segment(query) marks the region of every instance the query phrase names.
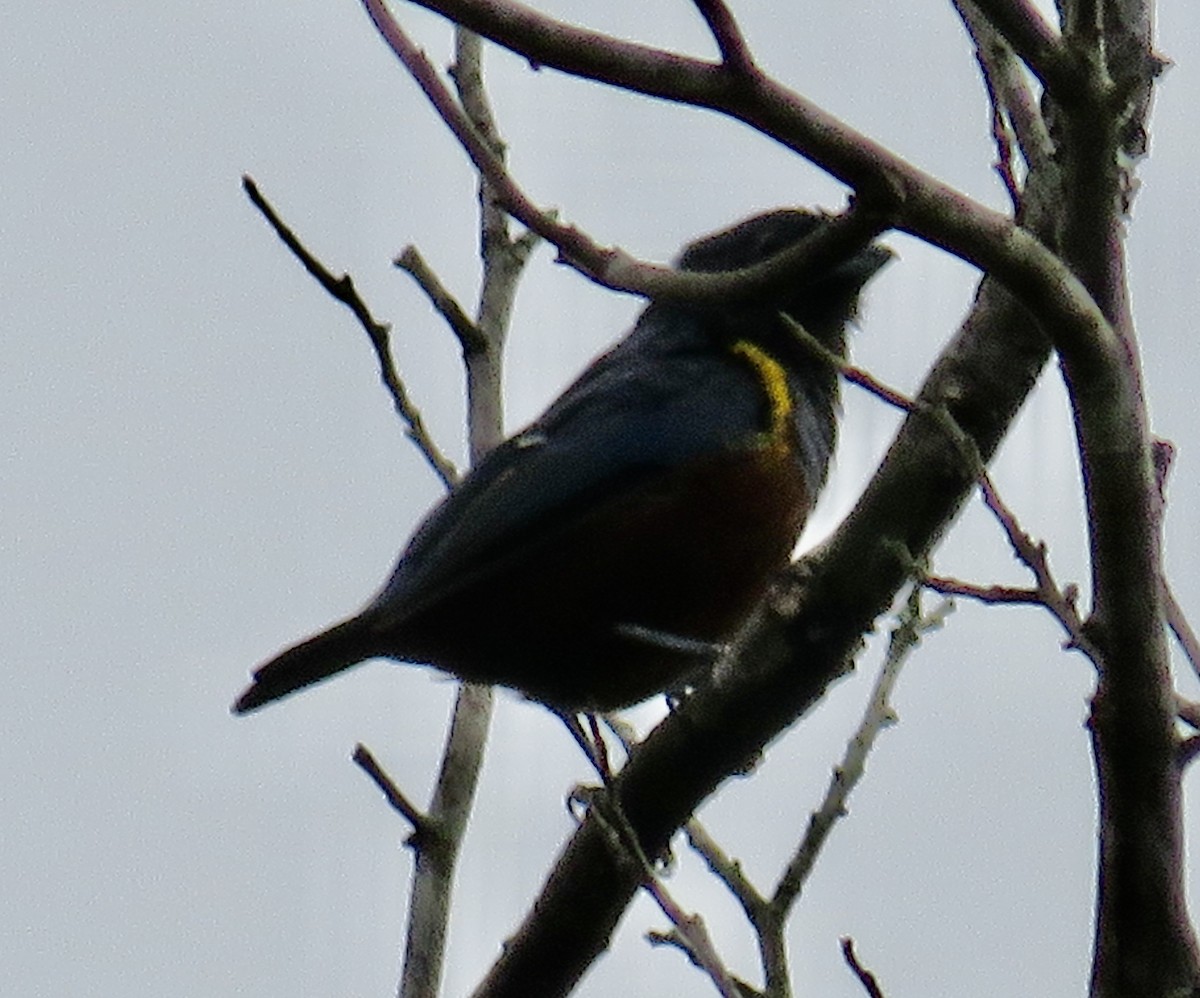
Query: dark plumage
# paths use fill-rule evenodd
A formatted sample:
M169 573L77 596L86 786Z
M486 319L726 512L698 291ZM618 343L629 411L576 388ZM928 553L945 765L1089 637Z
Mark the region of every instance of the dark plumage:
M677 685L734 635L788 559L826 475L835 435L836 373L802 346L779 316L784 311L839 355L860 289L891 254L873 244L815 272L800 273L773 292L722 304L651 303L628 336L595 361L535 422L486 456L419 526L382 591L359 614L288 649L259 668L233 709L241 714L372 657L431 664L467 680L505 685L558 708L607 710L629 705ZM769 258L827 224L824 216L790 209L761 215L689 245L678 262L682 270L735 270Z

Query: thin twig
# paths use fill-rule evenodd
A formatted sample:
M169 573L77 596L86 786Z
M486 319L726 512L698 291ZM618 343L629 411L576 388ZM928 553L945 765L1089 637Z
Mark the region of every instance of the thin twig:
M845 961L857 978L870 998L884 998L884 994L878 984L876 977L860 963L855 953L853 938L844 936L841 941L841 948Z
M739 862L729 857L697 818L693 817L685 824L685 832L690 848L702 858L708 868L733 894L753 924L758 920L769 903L746 876Z
M757 71L751 51L732 13L722 0L694 0L695 6L707 24L717 45L725 67L736 73L748 75Z
M1000 149L1000 172L1010 194L1017 190L1016 177L1007 149L1007 133L1010 128L1030 172L1042 168L1053 154L1054 148L1038 97L1033 94L1028 76L1018 61L1009 43L981 13L975 0L952 0L976 46L976 54L997 122L1006 134L996 136Z
M1068 647L1079 650L1095 663L1100 661L1099 652L1087 634L1086 625L1077 608L1078 590L1073 584L1060 589L1050 570L1046 544L1036 542L1021 527L1012 511L1001 499L989 475L981 474L980 486L985 504L1002 526L1015 557L1031 571L1037 584L1036 588L1043 604L1059 622L1068 635Z
M425 294L437 312L446 322L458 340L465 356L486 350L486 342L475 323L469 317L458 302L428 265L417 248L411 245L404 248L392 263L409 274Z
M261 193L253 179L246 174L241 180L246 194L290 251L331 296L349 308L367 334L378 360L381 378L404 425L406 434L447 488L451 488L459 476L456 469L435 444L395 367L390 350L390 326L375 319L356 289L352 278L346 273L337 278L307 249Z
M909 398L903 393L885 384L863 369L851 364L844 358L829 349L805 329L803 325L786 313L780 313L780 317L793 335L812 353L839 373L846 381L863 389L893 407L905 412L915 412L921 408L919 403Z
M479 253L483 269L475 320L484 349L466 354L467 386L471 452L473 462L501 441L503 426L502 390L504 350L520 276L540 238L528 229L514 239L510 232L510 218L487 175L480 172L477 193L479 208ZM506 147L498 127L483 78L483 44L480 36L461 26L455 26L455 59L448 72L459 95L455 106L460 106L468 123L500 168L505 171Z
M555 708L549 708L563 724L604 785L610 785L613 776L608 755L607 746L603 738L596 715L592 713L581 713ZM587 718L587 728L584 727L583 718Z
M923 633L940 626L945 607L923 616L920 606L920 586L914 586L892 633L885 659L873 688L860 725L848 744L842 761L834 770L824 798L810 818L808 829L773 893L771 903L776 910L776 921L781 923L799 895L832 828L847 812L846 801L864 774L867 758L880 732L897 721L890 699L902 666L919 643Z
M1160 581L1165 618L1171 631L1196 675L1200 678L1200 640L1191 625L1168 580L1164 574ZM1167 506L1167 484L1176 455L1176 448L1171 441L1155 437L1152 443L1152 458L1154 463L1156 508L1154 514L1161 532Z
M885 228L886 220L861 205L835 217L816 234L766 261L738 271L695 273L640 261L618 248L600 246L578 228L558 222L556 213L539 207L519 186L505 168L502 158L494 151L450 91L424 52L412 41L381 0L361 0L381 36L409 72L485 180L493 195L509 214L559 249L560 257L585 276L606 287L658 299L719 300L755 294L792 278L795 273L865 245Z
M1005 40L1050 91L1065 93L1075 82L1075 74L1069 52L1061 37L1030 0L974 0L975 4Z
M925 616L920 609L920 585L914 585L891 637L885 661L876 680L861 723L849 743L840 766L835 767L831 783L820 806L811 816L807 831L769 899L762 894L745 875L739 863L728 856L694 817L685 826L689 844L737 900L756 934L768 994L778 994L788 979L787 950L783 935L789 914L834 824L847 813L846 800L865 772L866 760L880 732L897 719L889 701L901 667L918 644L922 634L940 627L950 604L946 603Z
M1172 633L1175 637L1196 674L1200 677L1200 639L1191 626L1169 583L1163 578L1162 587L1166 619Z
M919 170L764 73L756 72L750 81L720 64L630 42L554 19L513 0L413 0L420 7L440 13L536 63L638 93L709 109L736 119L798 153L855 190L861 230L847 217L847 238L872 238L871 231L895 226L955 254L1002 281L1041 322L1065 360L1091 366L1115 360L1121 348L1113 328L1078 276L1028 229ZM507 210L557 246L575 269L605 286L651 297L720 298L732 293L749 293L749 271L737 274L689 274L643 264L616 250L602 249L573 228L556 225L548 213L532 211L527 198L512 202L498 189ZM382 0L361 0L386 40L406 65L424 63L424 75L440 86L426 59L404 34ZM1107 438L1119 436L1112 421L1088 422ZM1062 44L1052 32L1043 47L1062 51ZM777 260L781 280L793 264ZM807 254L797 245L797 259Z
M997 585L983 586L950 577L927 574L922 577L922 585L927 588L944 596L955 596L973 599L988 604L1016 604L1043 605L1044 601L1040 592L1035 589Z
M986 20L969 0L951 0L975 45L976 58L992 111L992 133L997 152L997 159L994 168L1008 192L1014 211L1019 208L1021 201L1021 189L1016 174L1014 147L1014 127L1009 115L1008 108L1001 91L1001 78L1004 72L1005 53L1011 55L1011 51L991 23Z
M389 804L413 826L414 833L409 843L417 849L430 830L430 823L426 815L412 803L382 767L367 747L359 742L355 747L351 760L366 773L383 793Z
M642 887L653 899L678 934L678 939L660 934L651 938L651 942L669 942L685 951L691 960L709 976L723 998L741 998L741 990L717 953L701 916L689 914L681 908L662 883L622 810L617 797L606 789L594 789L585 794L578 789L573 797L578 802L588 804L596 818L608 832L613 849L617 850L620 858L633 860L642 870Z
M654 945L671 945L685 953L692 963L709 976L722 998L742 998L741 989L731 973L723 965L702 916L695 914L690 914L680 907L656 876L643 885L673 926L669 934L652 931L646 934L647 941Z
M1011 510L1002 500L970 440L947 411L930 409L877 379L864 370L854 367L820 343L798 323L784 314L784 319L795 336L809 349L840 372L845 379L892 406L910 413L922 411L934 416L975 470L984 502L1001 525L1017 558L1033 572L1037 585L1034 589L996 585L982 586L947 577L922 573L923 586L944 595L966 597L993 604L1029 604L1045 606L1068 633L1069 646L1081 650L1096 662L1094 651L1076 605L1077 591L1074 586L1059 588L1050 570L1045 545L1036 543L1023 531ZM1200 662L1200 643L1192 633L1192 646ZM1181 634L1188 625L1180 610Z

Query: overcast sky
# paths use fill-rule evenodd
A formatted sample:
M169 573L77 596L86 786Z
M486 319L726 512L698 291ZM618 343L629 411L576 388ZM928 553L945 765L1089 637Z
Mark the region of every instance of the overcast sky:
M48 3L7 5L0 94L0 652L7 686L0 704L0 948L6 992L16 995L379 996L394 994L410 863L402 824L348 760L355 741L367 742L413 798L426 799L453 687L429 671L374 664L253 717L233 720L227 707L258 660L361 605L440 488L398 428L362 333L290 258L240 193L246 171L330 267L350 271L379 317L394 324L398 362L440 443L462 459L462 385L453 341L390 259L411 241L467 304L475 293L474 181L465 161L354 2ZM861 994L840 961L837 937L851 934L890 996L1083 994L1088 966L1094 861L1094 785L1083 722L1091 676L1043 613L962 606L906 671L895 699L902 723L883 735L864 782L798 907L790 936L798 991L834 998ZM578 83L495 53L487 67L514 171L531 195L606 242L663 261L689 239L771 206L844 203L841 187L739 124ZM949 5L823 0L805 4L735 3L761 63L807 96L973 196L1003 208L975 62ZM1200 100L1200 8L1169 2L1159 18L1159 48L1177 63L1161 82L1130 238L1131 271L1155 429L1179 446L1168 512L1168 564L1185 606L1200 607L1196 386L1196 116ZM589 772L557 721L503 694L460 879L446 994L469 991L524 911L572 825L562 799ZM763 886L772 884L860 713L879 653L877 646L814 714L774 746L755 778L728 785L702 815ZM510 431L535 415L588 359L627 329L640 303L592 287L541 251L533 261L514 315L506 405ZM900 258L868 291L854 357L900 389L912 390L970 300L972 271L906 238L889 237ZM1051 368L995 466L998 484L1029 530L1048 540L1060 578L1085 580L1077 469L1058 374ZM677 954L649 950L640 934L664 920L640 899L581 994L705 994L707 986ZM850 505L896 425L891 412L851 391L834 476L805 544L828 532ZM707 56L712 46L686 0L560 3L540 5L632 37ZM993 523L974 505L936 559L938 569L984 581L1024 582ZM721 890L686 861L671 883L684 905L705 913L732 968L756 980L753 944ZM439 66L450 60L450 31L440 20L397 7Z

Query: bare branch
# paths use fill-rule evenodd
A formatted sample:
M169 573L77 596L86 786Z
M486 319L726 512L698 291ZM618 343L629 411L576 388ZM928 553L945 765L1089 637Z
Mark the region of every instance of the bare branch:
M1078 594L1075 586L1059 587L1050 570L1045 543L1036 543L1021 527L1012 511L1000 497L990 477L985 473L981 476L980 488L985 504L1001 525L1015 555L1034 575L1039 600L1059 622L1068 635L1068 646L1082 651L1094 664L1100 662L1100 653L1089 636L1076 604Z
M1025 588L999 585L983 586L944 576L927 575L922 578L922 586L945 596L958 596L972 599L989 604L1026 604L1042 606L1044 602L1038 590Z
M495 695L490 687L464 683L459 686L426 823L436 834L426 835L416 851L399 993L403 996L437 994L444 969L445 948L455 869L475 793Z
M1192 627L1182 606L1178 601L1165 574L1161 580L1162 595L1166 620L1171 631L1196 675L1200 678L1200 639ZM1166 487L1176 454L1175 447L1170 441L1156 438L1152 443L1152 453L1155 475L1156 508L1154 514L1161 530L1167 504Z
M487 174L480 171L478 189L480 212L480 255L483 271L475 323L487 347L468 357L467 384L471 451L474 460L499 443L503 435L503 400L501 387L505 344L519 278L540 238L531 229L512 239L509 229L509 217ZM455 29L455 60L450 70L467 124L475 133L503 174L506 152L483 80L483 48L480 36L458 25Z
M844 959L859 981L870 998L884 998L884 994L880 988L874 974L862 966L855 953L853 939L845 936L841 941L841 946Z
M928 574L922 576L922 585L944 595L965 597L992 604L1025 604L1043 606L1060 623L1068 637L1068 647L1080 650L1097 664L1099 652L1092 642L1077 607L1078 591L1074 585L1059 588L1050 569L1046 545L1035 541L1022 529L1013 512L1003 501L986 470L980 470L979 486L985 504L1000 524L1015 556L1034 576L1037 585L1033 589L998 585L982 586L947 577Z
M740 271L713 273L681 272L665 266L638 261L619 249L601 246L576 227L560 223L554 212L539 208L517 184L454 99L423 52L419 50L387 10L382 0L363 0L380 33L417 82L486 181L496 199L533 232L555 245L566 262L590 279L606 287L659 299L718 300L755 294L785 280L816 261L844 255L849 248L863 245L884 229L884 219L864 209L849 211L815 236L761 264Z
M1076 84L1076 80L1070 57L1061 37L1047 22L1041 13L1030 0L972 0L1006 41L1049 90L1063 93Z
M740 864L726 854L695 817L684 825L690 846L703 858L710 871L732 892L755 931L763 966L767 994L784 994L788 978L787 950L784 932L789 914L833 825L847 813L846 800L865 772L865 761L880 731L896 721L889 699L901 666L919 642L921 634L941 626L948 603L926 616L921 615L919 586L914 586L890 640L887 657L873 688L862 722L849 743L842 764L837 766L823 802L810 819L808 829L770 899L763 896L742 871Z
M1200 639L1191 626L1183 609L1166 579L1163 579L1162 584L1166 618L1168 625L1183 651L1194 672L1200 677Z
M667 945L675 947L685 954L693 965L705 972L712 981L722 998L744 998L743 991L734 976L723 966L702 916L689 914L677 904L657 877L645 886L673 926L669 933L651 931L646 934L647 941L652 945Z
M694 0L695 6L707 24L717 44L725 67L734 72L748 74L756 70L752 54L740 30L732 13L722 0Z
M393 261L396 267L408 273L422 290L456 336L465 356L486 349L485 342L478 328L428 265L416 247L409 245Z
M694 816L684 826L690 847L701 856L711 873L727 887L741 906L748 921L756 936L765 983L763 993L769 995L785 995L790 993L787 944L784 935L787 912L760 893L743 871L739 862L730 858Z
M992 135L997 148L997 161L994 168L1002 180L1015 211L1020 202L1020 185L1014 160L1012 133L1013 129L1000 90L1000 62L1007 47L994 28L968 0L952 0L976 48L976 57L992 111Z
M390 350L390 326L376 320L362 299L348 274L336 277L304 246L261 193L251 177L243 176L243 188L254 205L263 215L286 246L330 295L350 309L368 335L379 364L381 378L405 427L406 434L447 488L452 487L458 476L457 470L435 444L395 367Z
M977 53L993 105L1005 116L1014 133L1022 155L1029 169L1036 170L1047 165L1054 152L1054 146L1043 114L1039 97L1032 90L1029 79L1019 64L1010 45L979 12L977 4L971 0L955 0L955 4L977 46Z
M817 260L844 255L848 248L864 245L883 229L883 220L863 210L848 212L813 237L765 262L739 271L704 273L678 271L666 266L644 263L615 248L601 247L579 229L558 222L555 212L542 210L522 191L438 75L428 58L410 39L380 0L363 0L381 35L400 59L486 181L499 203L532 231L556 246L564 259L591 280L610 288L663 299L714 300L753 294L782 281Z
M916 412L921 407L901 392L880 381L864 369L851 364L843 357L828 349L791 316L780 312L780 317L788 328L808 350L839 373L845 380L863 389L888 404L905 412Z
M834 824L847 813L847 799L865 772L866 760L880 732L897 721L890 700L902 666L919 643L922 633L940 625L943 610L926 616L921 613L919 586L914 586L892 632L886 657L872 690L860 725L850 740L841 763L835 768L824 798L810 819L806 833L771 897L775 925L781 925L799 895Z
M976 57L993 112L993 134L998 150L996 169L1009 193L1014 209L1019 208L1021 183L1018 178L1013 146L1014 138L1024 160L1030 169L1036 169L1045 164L1053 153L1053 146L1038 100L1031 92L1028 78L1018 63L1010 46L971 0L952 0L976 47Z
M746 876L739 862L729 857L697 818L692 817L684 826L689 845L704 861L709 870L726 886L738 901L752 924L756 924L762 917L769 903Z
M383 793L389 804L413 826L414 832L408 844L419 851L431 832L431 825L427 816L413 804L384 770L367 747L360 743L355 746L351 760L366 773Z
M483 759L495 696L489 687L463 683L458 691L430 808L430 819L441 833L434 848L419 851L414 873L400 994L421 995L437 993L444 967L445 942L457 856L471 810ZM414 249L402 254L397 264L408 270L452 328L462 348L467 384L467 426L472 464L480 460L503 437L502 384L503 347L519 276L537 240L529 232L511 241L506 217L491 196L487 178L480 176L480 254L483 276L475 320L471 321ZM452 71L468 127L480 136L484 148L502 161L504 146L490 108L482 75L482 51L478 37L459 27L455 32L456 62ZM447 94L449 106L460 106Z
M628 42L554 20L507 0L415 0L418 5L437 12L538 63L649 95L719 111L745 122L857 189L859 210L846 216L847 239L866 240L889 222L998 276L1053 332L1058 348L1091 370L1104 371L1120 349L1109 325L1077 278L1030 232L913 166L758 70L751 79L717 64ZM746 273L695 275L639 263L617 250L601 248L573 227L560 225L519 190L462 116L432 68L380 0L362 0L379 31L417 81L511 214L555 245L579 272L608 287L655 297L715 298L753 292ZM763 266L781 279L798 263L783 256ZM805 244L796 248L798 259L806 255Z
M669 942L686 952L691 960L707 974L723 998L742 998L739 987L717 953L701 916L689 914L680 907L663 884L643 849L637 835L622 812L619 799L606 788L587 794L591 812L607 832L612 848L621 850L624 858L629 858L640 867L642 874L642 887L651 896L672 925L677 936L658 938L657 942Z

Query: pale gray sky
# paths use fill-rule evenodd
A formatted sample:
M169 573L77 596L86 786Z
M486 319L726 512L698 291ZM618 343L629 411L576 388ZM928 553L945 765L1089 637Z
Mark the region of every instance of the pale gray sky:
M407 831L347 759L356 740L368 743L412 796L425 799L452 688L429 672L375 664L249 719L226 712L255 662L355 608L372 593L439 486L399 431L360 330L292 261L240 193L245 170L333 270L349 269L379 316L395 324L398 361L440 441L461 455L461 389L454 344L390 259L412 241L467 302L474 290L473 176L355 3L70 4L56 0L6 9L0 99L0 648L7 686L0 712L0 942L7 992L15 995L376 996L393 994L410 857L399 845ZM1090 675L1042 613L963 606L904 675L896 700L902 724L887 733L797 912L791 936L798 990L837 998L861 993L840 962L837 937L851 934L891 996L1082 994L1090 944L1095 797L1083 721ZM841 204L838 185L738 124L574 82L497 54L488 66L515 173L535 199L640 256L665 260L687 239L776 204ZM735 3L762 63L811 98L968 192L1002 206L975 64L949 6L822 0L804 5ZM1185 605L1200 607L1195 398L1195 109L1200 103L1200 9L1163 4L1159 48L1177 62L1160 87L1130 249L1155 428L1181 448L1170 492L1167 557ZM588 771L556 721L505 694L461 871L446 993L468 991L523 911L571 826L562 797ZM762 882L773 881L861 710L875 655L772 750L755 779L733 783L703 811L713 830ZM509 428L531 418L591 356L625 330L639 303L591 287L540 253L519 296L511 349ZM855 359L910 390L970 299L971 271L904 238L889 239L902 256L868 292ZM1033 532L1048 539L1061 578L1080 578L1085 568L1069 422L1054 369L997 462L997 483ZM639 996L705 992L693 969L639 939L663 919L640 900L581 993ZM703 27L686 1L563 3L541 5L632 37L708 54ZM886 443L894 417L852 392L833 481L809 540L833 527ZM937 558L941 570L1021 582L995 526L974 507ZM672 881L683 904L705 912L732 967L754 977L753 945L719 889L687 862ZM439 20L399 7L439 65L449 60L449 31Z

